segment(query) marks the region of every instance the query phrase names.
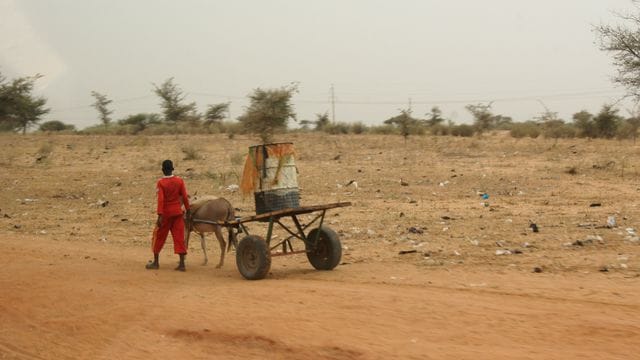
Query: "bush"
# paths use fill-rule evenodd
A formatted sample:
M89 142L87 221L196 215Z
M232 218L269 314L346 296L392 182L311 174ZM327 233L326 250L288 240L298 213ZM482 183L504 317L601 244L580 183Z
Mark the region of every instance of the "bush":
M365 125L361 122L356 122L351 125L351 127L350 131L354 134L363 134L367 132L368 130L367 126Z
M437 124L429 127L429 131L432 135L436 135L440 136L449 135L451 131L450 127L446 125L441 124Z
M333 123L325 125L322 130L327 133L336 135L337 134L348 134L350 129L350 128L349 124L343 122L339 122L337 123Z
M470 137L474 135L475 131L473 126L466 124L459 124L461 125L456 125L451 127L451 135L456 136L466 137Z
M561 124L544 129L544 134L545 138L552 138L556 139L561 138L574 138L577 132L575 127L569 124Z
M369 129L369 132L373 134L384 135L398 134L399 131L392 125L387 124L379 126L374 126Z
M63 122L56 120L52 120L54 121L48 121L43 123L39 126L39 130L44 132L49 131L57 132L62 131L72 131L76 130L74 125L69 125L63 123Z
M539 127L536 123L528 121L530 122L519 123L515 123L511 125L510 135L515 138L523 138L525 137L536 138L542 133Z
M185 154L185 156L183 160L197 160L201 159L201 155L199 154L203 151L202 150L193 146L188 145L183 147L182 147L181 151Z

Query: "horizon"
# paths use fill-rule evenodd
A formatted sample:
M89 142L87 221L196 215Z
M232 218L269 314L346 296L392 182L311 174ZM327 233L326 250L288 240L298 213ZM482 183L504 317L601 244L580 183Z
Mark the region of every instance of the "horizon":
M315 120L315 114L332 113L332 88L334 93L335 121L380 126L383 121L398 114L400 109L411 109L415 117L423 119L433 106L441 108L444 117L459 124L472 122L464 106L491 102L493 114L512 117L515 122L531 120L548 109L567 121L581 109L596 114L604 104L617 103L623 117L635 106L630 100L620 100L626 92L611 81L616 72L609 54L601 51L592 26L617 22L616 14L632 10L631 0L598 1L594 0L539 1L534 4L503 0L442 2L438 1L364 1L305 3L283 0L260 2L247 0L232 2L187 0L178 4L170 1L96 1L89 3L66 0L51 2L40 0L0 1L0 71L9 78L42 74L34 94L47 98L47 107L52 110L42 121L58 120L80 129L99 124L90 91L98 91L112 100L113 121L139 113L160 113L159 101L151 86L172 78L186 96L185 102L196 102L200 113L210 104L231 102L230 119L235 121L247 104L247 96L256 88L278 88L297 81L300 91L292 99L299 120Z

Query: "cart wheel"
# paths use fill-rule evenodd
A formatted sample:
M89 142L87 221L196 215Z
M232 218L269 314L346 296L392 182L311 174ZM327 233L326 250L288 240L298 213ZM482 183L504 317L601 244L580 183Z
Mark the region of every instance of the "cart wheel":
M238 245L236 251L236 263L239 271L247 280L256 280L263 279L269 271L271 263L270 253L266 243L260 236L251 235L243 238Z
M339 264L342 252L340 240L337 233L328 227L323 226L312 230L306 235L310 243L306 243L307 256L309 261L314 268L318 270L331 270ZM312 243L315 239L316 235L318 238L317 245L314 247Z

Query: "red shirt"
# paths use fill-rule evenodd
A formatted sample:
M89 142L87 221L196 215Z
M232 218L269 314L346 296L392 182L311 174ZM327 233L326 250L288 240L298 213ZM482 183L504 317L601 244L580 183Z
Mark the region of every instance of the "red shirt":
M170 175L172 176L166 176L158 180L157 185L158 204L157 205L157 214L169 217L171 216L182 215L182 210L181 205L184 204L186 210L190 208L185 185L182 179L176 176Z

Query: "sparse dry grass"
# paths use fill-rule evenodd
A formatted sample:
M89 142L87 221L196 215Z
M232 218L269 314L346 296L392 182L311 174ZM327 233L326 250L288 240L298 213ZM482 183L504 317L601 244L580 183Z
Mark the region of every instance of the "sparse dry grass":
M640 274L640 260L635 255L640 245L630 240L626 228L640 229L640 211L633 200L638 196L639 147L629 141L560 139L555 147L543 139L514 139L502 133L471 138L453 137L411 136L405 145L403 137L388 135L330 135L297 133L278 140L294 141L299 155L297 162L303 206L351 200L353 207L330 211L326 223L340 233L345 247L345 261L393 261L410 262L423 266L506 269L528 271L539 265L549 272L578 271L597 271L598 267L609 266L613 271ZM155 181L161 176L160 163L164 158L174 159L176 174L186 178L188 191L227 197L244 216L253 214L253 199L226 190L227 185L239 182L244 154L253 141L247 138L228 139L224 134L144 137L116 136L96 137L67 135L49 136L1 136L3 170L0 177L2 211L12 217L0 219L0 235L15 232L36 233L44 229L53 238L72 241L94 241L104 235L126 246L146 246L154 212ZM592 235L602 236L603 242L581 247L564 245ZM48 167L35 167L33 155L49 148ZM523 254L498 256L494 252L503 248L520 250ZM608 216L616 216L618 229L602 228ZM530 221L538 225L541 232L534 234L529 228ZM409 232L409 227L425 228L423 235ZM620 253L629 258L624 269L618 259ZM110 200L107 207L93 206L99 200ZM351 180L357 181L359 188L342 186ZM398 251L416 249L416 253L399 256ZM15 199L37 199L37 206ZM478 195L484 191L490 196L485 200ZM401 177L410 186L399 186ZM600 207L589 207L593 203L601 203ZM197 148L184 145L198 143ZM69 197L64 194L83 194Z

